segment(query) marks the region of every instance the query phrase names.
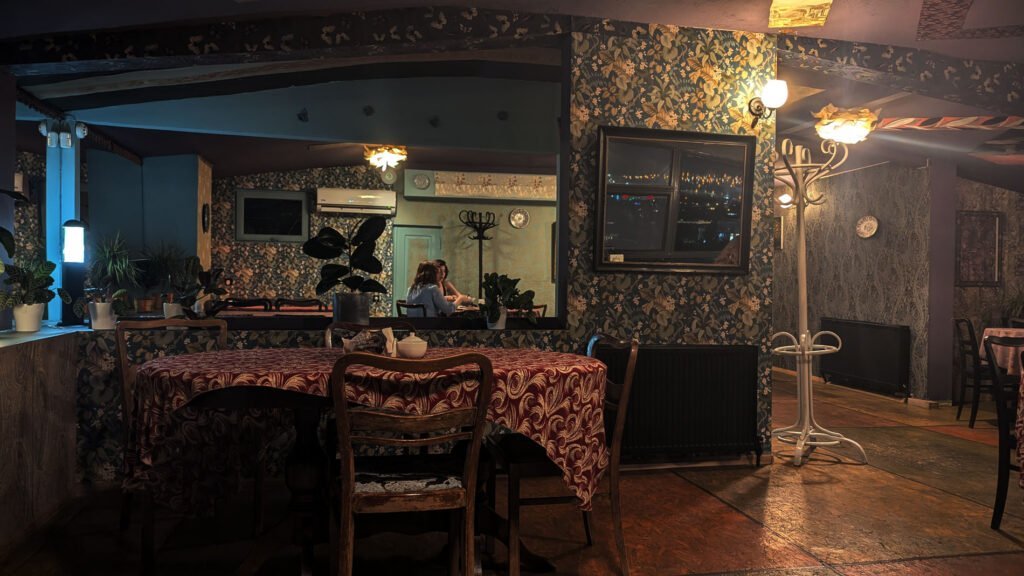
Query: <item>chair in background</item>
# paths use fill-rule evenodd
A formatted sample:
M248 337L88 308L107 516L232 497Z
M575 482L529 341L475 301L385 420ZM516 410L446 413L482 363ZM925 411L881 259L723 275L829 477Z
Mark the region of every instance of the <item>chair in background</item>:
M493 370L490 360L485 355L470 353L430 360L397 359L364 353L351 353L342 357L335 366L331 376L332 395L337 421L337 444L340 448L340 474L333 488L338 494L337 575L350 576L353 572L354 520L356 514L451 510L449 541L451 552L450 572L455 573L461 560L463 576L471 576L474 571L474 523L477 471L486 413L491 397ZM479 385L473 404L422 415L368 408L350 407L345 395L347 372L352 365L369 366L405 375L430 373L474 365L479 372ZM419 448L446 444L451 442L469 442L464 451L457 448L451 454L412 456L379 456L362 459L355 459L356 445ZM412 388L425 402L433 386L420 386ZM459 387L462 383L455 379L452 384Z
M1024 328L1024 318L1009 318L1009 327L1014 328Z
M123 456L125 471L130 472L138 452L134 434L134 396L137 368L130 362L127 332L164 330L170 328L209 330L216 330L216 342L219 349L227 349L227 324L225 320L209 319L200 320L184 319L159 319L144 321L121 321L117 323L115 333L122 387L122 422L124 427ZM145 493L142 533L142 556L144 573L151 570L154 562L153 506L149 495ZM120 523L120 531L126 531L130 524L133 499L133 492L122 488ZM258 530L262 520L262 476L258 471L254 493L256 509L254 522Z
M342 331L354 335L366 329L379 329L389 327L395 330L413 332L415 329L412 324L401 320L375 319L375 323L373 327L348 322L338 321L333 322L325 328L324 339L326 348L333 348L333 336L335 331Z
M325 311L329 308L323 302L317 299L299 299L277 298L273 301L273 309L279 311L284 307L295 308L299 308L320 311Z
M419 317L426 317L425 304L409 304L404 300L397 300L396 305L397 313L398 317L409 317L408 312L410 310L416 310L420 311Z
M990 525L992 529L999 530L1005 506L1011 469L1020 472L1020 465L1011 465L1012 455L1017 445L1015 430L1021 374L1007 374L1006 370L998 365L998 357L995 352L995 347L1008 347L1014 349L1013 353L1024 355L1024 351L1019 352L1015 349L1024 349L1024 338L1017 338L989 336L984 341L990 376L992 383L991 390L996 402L999 452L996 498Z
M973 428L975 424L981 392L989 389L991 384L986 366L986 362L980 358L978 344L972 322L965 318L954 319L955 325L960 383L959 401L956 419L959 420L963 409L966 388L972 388L970 421L968 426Z
M604 410L606 437L610 453L609 464L609 487L614 533L620 557L620 569L624 576L629 575L629 563L622 530L620 492L620 465L623 432L634 378L639 345L638 341L622 342L611 340L597 333L587 344L587 356L596 357L601 348L628 350L628 356L623 372L617 380L608 377ZM509 576L518 576L520 572L520 553L518 544L520 531L520 506L578 503L576 496L525 498L519 496L522 478L561 476L562 472L547 456L543 448L520 434L508 434L501 437L492 448L495 458L508 474L508 508ZM584 528L588 545L592 544L589 512L583 512ZM492 479L488 486L488 498L493 509L495 492Z

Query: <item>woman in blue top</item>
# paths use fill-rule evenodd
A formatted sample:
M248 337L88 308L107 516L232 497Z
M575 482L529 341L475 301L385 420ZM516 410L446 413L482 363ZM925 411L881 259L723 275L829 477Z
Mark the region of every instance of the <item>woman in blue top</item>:
M430 261L423 261L418 266L414 281L407 294L406 303L410 305L416 305L420 304L424 306L424 310L412 309L407 310L409 317L436 317L442 315L449 315L453 313L458 305L470 300L468 296L459 296L453 301L448 301L443 294L439 285L440 281L440 272L438 266Z

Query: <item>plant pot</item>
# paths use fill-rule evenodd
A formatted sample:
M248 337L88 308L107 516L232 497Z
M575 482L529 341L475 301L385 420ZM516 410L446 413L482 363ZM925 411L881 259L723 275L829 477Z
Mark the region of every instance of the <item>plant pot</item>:
M361 293L343 292L334 295L333 304L333 311L334 321L348 322L366 326L369 325L371 293Z
M498 318L495 322L487 321L487 325L488 329L497 330L503 330L505 329L508 312L507 308L501 306Z
M163 313L165 319L175 318L179 318L184 317L184 313L182 305L179 303L163 303Z
M88 308L90 321L90 325L93 330L112 330L115 328L116 316L113 310L113 304L108 302L93 302L88 304Z
M36 332L40 330L41 322L46 305L42 303L24 304L18 305L13 308L13 313L16 332Z
M159 300L157 297L136 298L136 308L139 313L151 313L157 311Z

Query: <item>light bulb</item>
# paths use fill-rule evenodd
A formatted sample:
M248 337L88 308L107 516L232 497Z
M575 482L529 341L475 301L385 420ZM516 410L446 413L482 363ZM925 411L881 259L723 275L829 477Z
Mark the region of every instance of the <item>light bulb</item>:
M786 81L775 79L768 81L762 89L760 97L765 107L773 110L782 107L786 102L788 98L788 86Z
M784 206L791 205L793 202L793 196L788 193L782 193L778 198L779 203Z

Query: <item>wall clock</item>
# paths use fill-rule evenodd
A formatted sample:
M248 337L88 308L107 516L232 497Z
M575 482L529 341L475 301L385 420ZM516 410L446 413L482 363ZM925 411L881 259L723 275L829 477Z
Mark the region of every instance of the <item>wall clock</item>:
M386 184L390 185L396 183L398 178L398 174L396 169L392 168L388 168L381 172L380 176L382 181Z
M430 185L430 177L425 174L421 173L414 176L412 182L414 187L420 190L426 190Z
M204 203L201 210L201 220L202 230L204 233L209 232L210 226L210 203Z
M872 216L864 216L857 221L856 228L856 233L859 237L864 239L872 237L877 232L878 226L878 221L876 217Z
M512 227L518 229L524 228L529 224L530 218L528 211L522 208L516 208L511 211L509 215L509 222Z

